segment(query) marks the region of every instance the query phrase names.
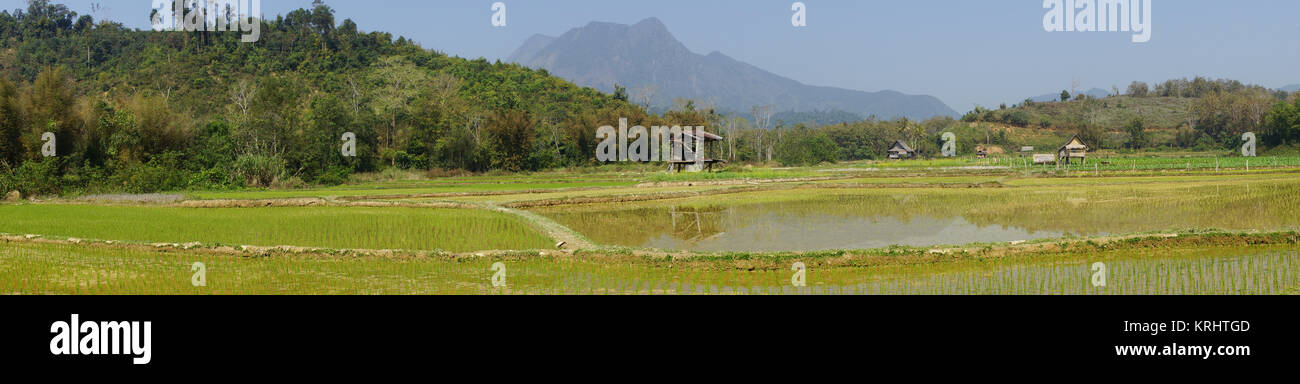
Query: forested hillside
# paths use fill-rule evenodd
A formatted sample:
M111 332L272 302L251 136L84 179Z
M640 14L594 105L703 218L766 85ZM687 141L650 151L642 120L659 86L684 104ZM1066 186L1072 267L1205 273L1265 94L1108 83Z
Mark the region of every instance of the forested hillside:
M148 191L343 182L351 172L377 170L384 166L421 169L520 170L590 164L594 155L594 128L624 116L641 123L647 114L625 101L522 66L451 57L382 32L362 32L352 20L336 21L331 8L300 9L263 23L261 41L241 44L239 33L137 31L115 23L102 23L45 0L35 0L27 8L0 13L0 170L0 190L18 189L26 194L77 191ZM344 158L339 150L344 131L357 134L357 157ZM58 156L47 158L40 153L45 131L55 133Z
M963 122L997 123L1021 128L1079 133L1089 142L1103 148L1122 148L1137 149L1158 147L1184 149L1219 150L1240 146L1242 133L1255 131L1268 146L1294 144L1300 141L1300 125L1296 125L1290 111L1297 107L1295 95L1225 79L1214 80L1199 77L1192 79L1173 79L1151 86L1142 82L1134 82L1125 90L1114 89L1111 96L1097 97L1086 94L1071 95L1069 91L1062 91L1059 100L1046 102L1027 100L1020 104L993 109L977 108L963 116Z

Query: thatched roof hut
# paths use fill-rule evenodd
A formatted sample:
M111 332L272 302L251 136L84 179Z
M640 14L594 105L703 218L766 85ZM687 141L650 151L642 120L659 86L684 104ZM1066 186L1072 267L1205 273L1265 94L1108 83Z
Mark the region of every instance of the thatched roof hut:
M903 140L898 140L888 149L888 158L893 159L907 159L914 158L916 154L915 150L910 147Z
M1066 164L1070 164L1073 159L1078 159L1082 162L1086 161L1087 152L1091 149L1086 143L1082 141L1078 134L1076 134L1062 146L1058 149L1057 160Z

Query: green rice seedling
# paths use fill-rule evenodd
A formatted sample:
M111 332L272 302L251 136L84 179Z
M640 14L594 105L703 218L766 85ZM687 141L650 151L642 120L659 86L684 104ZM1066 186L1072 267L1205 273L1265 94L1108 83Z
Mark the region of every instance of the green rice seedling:
M552 240L524 220L501 213L474 209L428 208L313 207L237 208L184 208L139 206L50 205L0 205L0 215L7 219L0 223L0 232L40 234L50 236L126 241L144 243L187 243L196 241L206 245L298 246L303 247L366 249L440 250L461 252L496 249L545 249L553 244ZM441 229L473 225L474 231L452 234Z

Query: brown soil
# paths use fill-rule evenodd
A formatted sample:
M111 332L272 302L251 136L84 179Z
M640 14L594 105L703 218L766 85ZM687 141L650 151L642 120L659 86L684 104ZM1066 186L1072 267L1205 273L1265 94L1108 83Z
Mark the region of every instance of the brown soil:
M633 202L661 200L718 195L774 190L779 189L793 189L795 186L768 186L764 187L743 187L701 191L688 191L609 196L587 197L578 197L515 202L502 205L511 208L529 208L584 204L613 203Z
M327 200L319 198L289 198L286 199L244 200L188 200L175 205L175 206L187 208L248 208L271 207L302 207L335 205Z
M242 200L191 200L182 202L173 206L188 208L251 208L274 207L301 207L324 206L371 207L437 208L481 208L470 204L451 202L439 202L417 203L377 201L359 201L353 202L329 200L318 198L291 198L289 199Z
M855 176L837 176L835 177L792 178L780 179L744 179L722 180L683 181L677 182L658 182L638 184L636 187L640 188L645 187L681 187L704 186L754 185L758 185L780 183L792 183L849 179Z
M336 198L339 200L349 201L368 200L420 199L463 197L475 197L528 194L543 193L572 192L587 191L618 188L621 187L579 187L575 188L543 189L504 191L464 192L437 193L427 194L405 194L383 195L353 196L342 196Z

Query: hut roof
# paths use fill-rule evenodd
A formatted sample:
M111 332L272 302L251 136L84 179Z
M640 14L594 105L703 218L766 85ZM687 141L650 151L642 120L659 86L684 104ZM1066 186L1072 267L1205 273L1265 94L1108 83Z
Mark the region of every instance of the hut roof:
M714 134L704 131L700 130L695 132L694 134L684 133L683 134L697 140L702 139L706 141L721 141L725 139L718 135Z
M894 151L913 152L915 151L902 140L898 140L890 147L889 151L893 152Z
M1086 143L1082 141L1078 134L1076 134L1062 146L1057 150L1076 149L1080 149L1087 150L1091 148Z

